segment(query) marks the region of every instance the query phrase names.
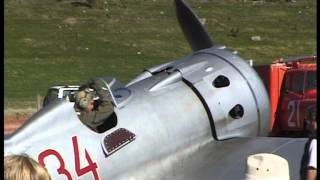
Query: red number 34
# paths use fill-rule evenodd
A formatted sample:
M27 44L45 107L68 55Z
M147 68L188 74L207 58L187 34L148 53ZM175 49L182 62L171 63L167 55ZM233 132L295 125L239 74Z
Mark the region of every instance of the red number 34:
M74 151L75 159L75 167L76 173L78 176L78 177L83 175L89 172L92 172L93 175L95 180L100 180L97 171L97 164L93 162L88 153L86 149L85 150L85 156L88 162L88 166L87 166L83 168L80 167L80 160L78 144L77 138L75 135L72 139ZM69 179L67 180L72 180L72 177L70 173L66 168L65 170L65 164L63 159L60 154L56 151L52 149L47 149L39 154L38 159L40 165L45 166L44 159L48 156L52 155L56 157L60 163L60 167L56 170L59 174L63 174Z

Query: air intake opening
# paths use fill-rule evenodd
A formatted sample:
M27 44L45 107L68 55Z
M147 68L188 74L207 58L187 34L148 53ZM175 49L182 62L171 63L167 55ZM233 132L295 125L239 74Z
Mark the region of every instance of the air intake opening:
M237 119L242 118L244 114L244 110L242 106L239 104L235 105L229 112L229 114L232 118Z
M230 85L230 82L228 78L222 75L219 75L213 82L213 86L217 88L219 88L226 87Z

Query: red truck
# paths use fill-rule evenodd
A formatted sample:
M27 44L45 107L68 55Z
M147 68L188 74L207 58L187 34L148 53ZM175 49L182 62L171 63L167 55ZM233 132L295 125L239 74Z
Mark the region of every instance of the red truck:
M317 56L301 56L299 57L294 57L286 59L278 59L269 65L261 65L253 66L260 76L265 85L269 95L272 115L271 116L271 129L270 136L279 136L302 137L303 135L306 121L316 112L317 84L317 64L316 66Z

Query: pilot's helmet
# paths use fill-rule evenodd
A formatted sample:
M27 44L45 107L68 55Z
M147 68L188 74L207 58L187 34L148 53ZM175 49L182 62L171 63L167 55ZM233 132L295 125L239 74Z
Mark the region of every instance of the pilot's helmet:
M88 102L89 104L92 99L93 101L93 95L88 91L90 90L87 89L80 91L77 93L76 92L75 99L75 104L76 104L78 108L83 109L84 109L88 106Z
M247 165L246 169L245 180L288 180L290 179L289 170L289 166L287 160L275 154L261 153L262 154L258 154L250 155L247 159Z

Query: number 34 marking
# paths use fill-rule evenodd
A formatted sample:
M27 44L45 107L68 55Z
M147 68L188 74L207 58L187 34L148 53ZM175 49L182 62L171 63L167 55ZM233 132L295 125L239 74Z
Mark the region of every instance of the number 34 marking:
M75 170L78 177L79 177L87 173L92 172L93 175L95 180L100 180L99 176L97 172L97 164L93 162L89 154L85 148L85 155L87 162L88 160L88 164L86 167L82 168L80 166L80 160L78 143L77 138L75 135L72 139L73 146L75 158ZM65 163L59 152L58 152L55 150L51 149L47 149L39 154L38 159L40 165L45 166L44 159L48 156L52 155L56 157L58 160L60 164L60 166L57 170L58 174L64 174L67 178L68 180L72 180L72 178L71 174L65 167Z

